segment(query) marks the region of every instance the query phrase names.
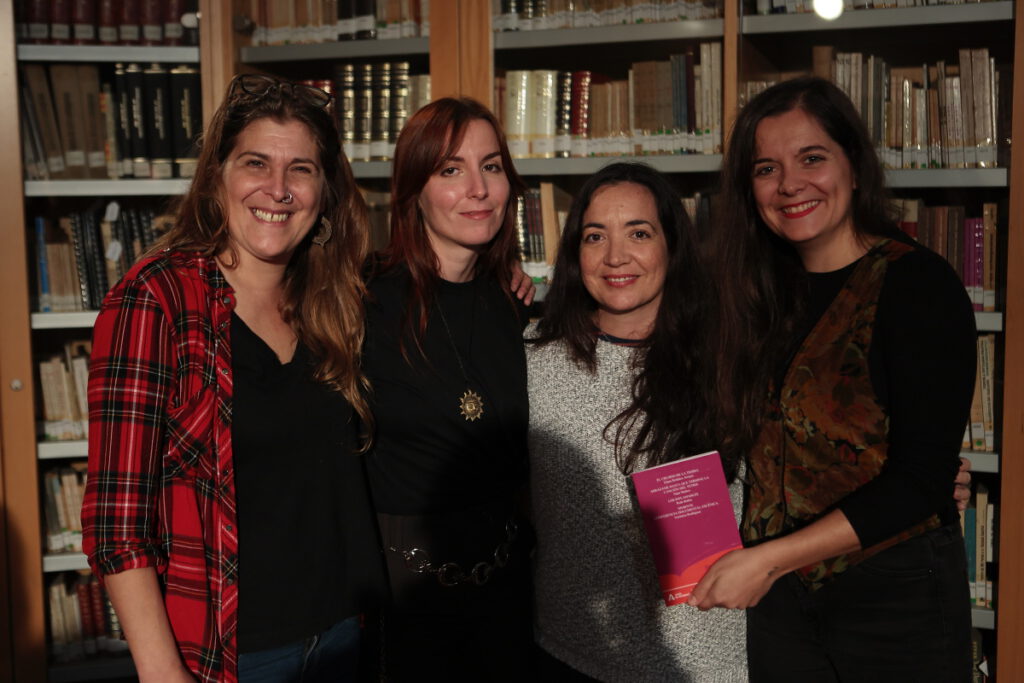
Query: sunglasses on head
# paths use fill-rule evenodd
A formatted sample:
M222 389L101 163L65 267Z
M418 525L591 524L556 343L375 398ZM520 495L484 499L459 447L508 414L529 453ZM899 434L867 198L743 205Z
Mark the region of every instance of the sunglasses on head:
M333 99L331 94L319 88L305 84L282 80L260 74L240 74L233 78L230 85L228 95L229 99L244 95L259 99L271 95L279 95L286 92L291 97L321 109L327 107Z

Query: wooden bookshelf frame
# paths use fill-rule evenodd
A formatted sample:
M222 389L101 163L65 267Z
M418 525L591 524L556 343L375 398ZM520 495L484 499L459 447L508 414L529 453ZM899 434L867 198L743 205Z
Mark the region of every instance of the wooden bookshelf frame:
M42 605L43 587L38 489L35 449L34 383L30 341L28 277L24 206L18 189L0 221L0 238L5 246L0 251L0 287L4 300L0 315L0 453L2 457L2 488L0 492L0 521L4 521L3 536L6 561L2 571L4 596L0 600L6 620L0 628L3 642L0 646L4 668L0 670L0 680L25 681L46 681L46 630ZM18 93L18 63L16 57L14 20L12 3L5 3L0 15L0 92ZM0 97L0 140L20 140L18 96ZM23 183L21 153L11 153L6 164L0 165L0 187L21 188Z
M998 523L999 535L999 576L996 608L997 680L1005 682L1024 680L1024 648L1019 646L1024 640L1024 506L1020 493L1024 488L1024 384L1020 381L1024 376L1024 143L1024 108L1024 78L1018 75L1014 79L1012 99L1012 138L1019 143L1012 148L1009 201L1004 332L1002 441L1000 473L1001 501ZM1014 74L1024 74L1024 8L1018 2L1014 25Z

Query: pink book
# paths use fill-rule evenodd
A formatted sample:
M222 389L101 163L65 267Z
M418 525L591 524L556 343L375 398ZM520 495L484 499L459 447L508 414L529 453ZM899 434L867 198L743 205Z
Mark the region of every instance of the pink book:
M695 586L715 561L728 552L742 547L719 453L713 451L636 472L631 475L666 606L686 602Z

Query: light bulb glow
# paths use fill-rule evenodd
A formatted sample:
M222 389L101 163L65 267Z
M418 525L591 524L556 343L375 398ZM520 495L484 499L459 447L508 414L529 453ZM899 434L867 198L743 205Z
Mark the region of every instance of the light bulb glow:
M823 19L831 21L839 17L843 11L843 0L813 0L813 8L815 13Z

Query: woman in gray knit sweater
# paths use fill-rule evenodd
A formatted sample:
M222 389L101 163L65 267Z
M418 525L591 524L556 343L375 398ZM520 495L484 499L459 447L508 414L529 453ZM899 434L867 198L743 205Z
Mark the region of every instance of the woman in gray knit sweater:
M526 331L530 411L529 439L532 504L538 539L535 573L536 639L543 653L545 680L736 682L747 680L744 612L735 610L700 611L686 605L665 607L639 516L632 505L625 473L714 448L729 452L711 434L711 380L706 362L711 341L699 326L707 314L712 286L697 256L697 237L675 190L662 175L645 165L617 163L589 178L575 198L564 231L544 319ZM736 514L742 501L741 463L733 453L723 459Z

